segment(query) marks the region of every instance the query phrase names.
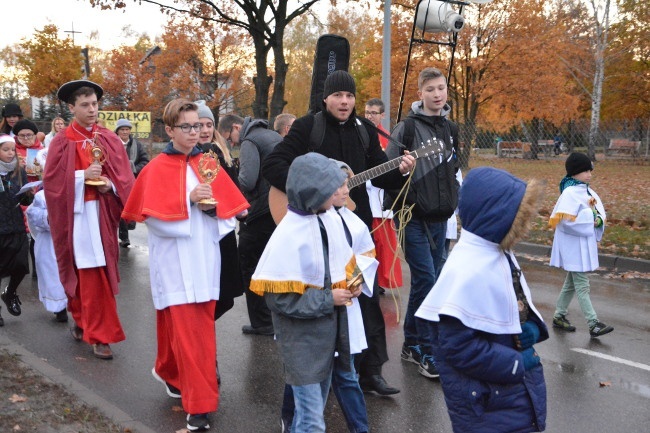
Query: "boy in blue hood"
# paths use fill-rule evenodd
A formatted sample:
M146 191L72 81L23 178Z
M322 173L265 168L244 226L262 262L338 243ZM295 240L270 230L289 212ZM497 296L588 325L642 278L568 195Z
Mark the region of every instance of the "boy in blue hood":
M507 433L541 431L545 430L546 408L546 389L541 361L533 345L548 338L547 328L532 301L530 290L512 252L513 246L526 235L529 226L536 214L542 189L540 183L533 180L528 184L504 171L488 167L480 167L470 171L460 191L459 210L462 227L460 239L452 251L436 283L416 313L417 317L426 320L446 402L454 432Z

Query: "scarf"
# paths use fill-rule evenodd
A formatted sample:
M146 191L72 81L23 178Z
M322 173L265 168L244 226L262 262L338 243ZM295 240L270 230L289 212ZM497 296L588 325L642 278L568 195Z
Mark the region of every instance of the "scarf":
M135 175L136 170L135 165L136 159L137 161L138 153L137 144L133 138L134 137L130 137L128 142L124 145L127 149L130 143L131 146L128 152L128 155L132 171Z
M11 173L12 172L16 169L17 163L17 157L14 157L12 161L9 162L5 162L0 160L0 173L5 174Z
M560 192L561 194L567 187L572 186L581 185L585 184L586 185L585 183L574 178L570 176L565 176L560 182L559 186Z

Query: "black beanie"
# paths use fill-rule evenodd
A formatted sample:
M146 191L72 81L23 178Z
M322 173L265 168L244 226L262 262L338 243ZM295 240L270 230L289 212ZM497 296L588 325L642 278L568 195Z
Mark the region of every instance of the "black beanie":
M26 119L22 119L17 122L16 123L13 128L13 130L14 134L18 134L21 130L27 129L31 130L35 135L38 131L38 129L35 123L31 121Z
M581 153L571 153L566 160L565 165L567 176L573 176L580 173L593 170L593 164L591 160L585 154Z
M23 116L20 106L14 103L8 103L3 107L2 112L2 117L4 117L17 116L22 118Z
M356 95L356 86L353 78L348 72L341 70L337 70L328 75L324 83L323 94L323 99L336 92L343 91L349 92Z

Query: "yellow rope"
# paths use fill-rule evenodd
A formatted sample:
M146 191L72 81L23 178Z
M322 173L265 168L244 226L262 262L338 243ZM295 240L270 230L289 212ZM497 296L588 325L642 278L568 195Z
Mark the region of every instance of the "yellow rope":
M396 228L397 240L397 248L391 251L393 254L393 259L390 268L390 278L395 280L395 267L397 260L405 257L401 248L403 244L404 229L412 217L412 210L414 205L406 206L406 198L411 182L412 177L415 170L415 165L409 175L405 183L395 198L393 204L389 210L397 217L399 224ZM400 323L400 318L401 292L395 289L390 291L394 303L396 308L396 323ZM373 233L386 223L389 219L383 219L379 225L370 232ZM395 211L395 206L400 200L401 197L401 202L398 211Z

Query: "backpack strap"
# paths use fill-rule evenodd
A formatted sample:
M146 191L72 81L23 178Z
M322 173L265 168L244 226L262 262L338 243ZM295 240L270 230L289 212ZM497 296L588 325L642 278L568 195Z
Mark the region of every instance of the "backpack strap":
M404 131L402 138L402 143L404 143L407 149L412 149L413 144L415 137L415 129L416 127L415 123L415 119L410 117L406 117L403 121L404 127L403 131Z
M368 154L370 143L370 138L367 130L364 124L359 118L355 116L355 126L359 137L361 141L366 155Z
M309 142L309 151L314 151L320 147L324 139L326 123L326 120L324 116L322 110L314 115L314 122L310 133Z

